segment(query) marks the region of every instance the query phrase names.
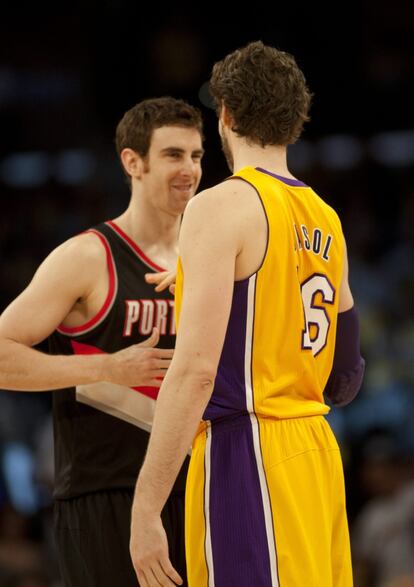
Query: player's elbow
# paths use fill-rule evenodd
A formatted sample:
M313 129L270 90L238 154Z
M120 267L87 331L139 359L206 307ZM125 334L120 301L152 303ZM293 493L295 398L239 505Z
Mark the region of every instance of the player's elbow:
M361 356L358 363L353 369L349 369L345 371L341 371L333 369L330 376L324 392L326 397L329 399L333 406L339 407L347 405L355 399L362 385L365 369L365 361Z
M214 368L207 366L200 366L200 368L192 370L191 377L200 389L207 392L212 390L214 386L216 375L216 371Z
M182 370L180 374L177 373L179 381L181 380L183 387L187 387L195 390L197 389L203 395L211 395L214 386L217 370L213 365L207 364L194 363L186 365Z

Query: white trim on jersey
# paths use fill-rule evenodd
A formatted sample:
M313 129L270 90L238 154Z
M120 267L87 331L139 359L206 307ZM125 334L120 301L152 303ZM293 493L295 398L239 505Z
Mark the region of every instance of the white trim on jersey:
M78 385L76 388L76 400L80 402L91 406L113 416L117 417L138 427L148 432L151 432L155 408L156 400L128 387L106 382L98 382L92 384Z
M205 551L206 563L208 571L208 587L214 587L215 584L214 579L214 569L211 536L210 513L210 490L211 468L211 443L212 433L211 422L207 422L206 436L205 459L204 466L205 464L205 476L204 499L204 509L206 529L205 544Z

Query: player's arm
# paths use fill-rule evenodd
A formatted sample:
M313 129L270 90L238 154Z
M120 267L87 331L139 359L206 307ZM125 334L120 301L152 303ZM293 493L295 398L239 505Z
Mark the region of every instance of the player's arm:
M159 515L195 435L196 431L212 392L229 316L234 285L235 261L239 248L239 237L231 223L231 212L224 202L220 202L220 191L215 188L196 197L188 206L184 215L180 236L180 251L184 274L184 292L174 356L169 370L161 387L157 402L152 432L146 458L137 482L132 515L131 538L131 553L138 576L150 568L157 575L161 567L168 568L171 578L175 578L167 554L162 546L163 536Z
M332 370L324 392L334 406L345 406L354 399L361 388L365 367L365 362L360 353L360 332L358 315L349 284L348 273L349 274L347 252L345 246L344 264L339 296L339 307L334 358Z
M340 314L350 310L354 306L354 302L352 294L349 283L349 265L346 244L345 242L344 256L343 269L341 282L339 294L339 300L338 311Z
M136 353L128 349L112 355L97 355L77 356L49 355L30 348L49 336L65 318L78 301L87 299L94 292L94 285L106 263L105 251L94 235L81 235L68 241L53 251L40 266L30 284L6 309L0 317L0 387L4 389L31 391L43 391L103 380L121 383L126 364L136 362ZM140 359L145 359L141 353L155 352L161 353L161 349L141 349ZM133 372L137 375L136 381L128 384L144 384L143 377L139 378L140 373ZM158 338L156 333L150 342L157 343Z

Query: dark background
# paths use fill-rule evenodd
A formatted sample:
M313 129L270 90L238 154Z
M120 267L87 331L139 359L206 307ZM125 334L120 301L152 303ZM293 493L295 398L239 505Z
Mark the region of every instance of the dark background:
M366 378L360 395L350 407L332 411L330 419L339 440L344 459L348 496L348 508L355 553L356 586L382 585L390 576L396 585L405 574L414 581L414 571L405 560L395 562L396 570L380 566L391 544L385 540L376 559L366 546L371 526L366 511L382 516L382 504L401 504L400 492L412 487L414 443L414 208L413 187L414 165L414 13L409 2L366 1L334 5L254 5L247 9L199 4L163 8L159 5L124 1L88 2L47 10L19 5L0 15L0 311L26 286L39 263L59 243L89 226L122 212L130 197L113 146L114 130L124 112L142 98L168 94L183 98L202 109L205 122L206 152L201 189L211 186L228 174L217 136L215 112L206 106L206 86L213 63L235 48L258 39L294 54L314 95L311 120L298 144L288 150L291 172L310 185L340 213L348 243L351 284L361 316L363 354L367 362ZM59 585L49 538L50 489L51 479L50 394L14 394L0 391L0 446L3 475L0 493L0 585ZM405 513L411 530L393 528L399 551L414 552L414 505ZM391 534L385 523L374 536Z

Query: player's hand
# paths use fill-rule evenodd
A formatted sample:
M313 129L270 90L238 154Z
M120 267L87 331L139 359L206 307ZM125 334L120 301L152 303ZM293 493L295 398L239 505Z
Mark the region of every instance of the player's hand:
M132 511L131 524L130 553L134 568L138 578L139 584L143 587L174 587L184 584L180 576L173 567L168 554L168 544L166 534L159 515L139 513L135 506Z
M166 271L162 272L154 273L149 273L145 274L145 278L146 282L151 284L155 284L155 291L160 292L164 290L168 287L169 291L173 294L175 293L176 271Z
M108 355L105 368L105 373L101 379L114 383L131 387L136 386L151 386L160 387L162 380L171 362L174 350L172 349L166 349L154 348L159 340L159 331L155 327L150 337L141 343L130 346L120 351Z

